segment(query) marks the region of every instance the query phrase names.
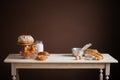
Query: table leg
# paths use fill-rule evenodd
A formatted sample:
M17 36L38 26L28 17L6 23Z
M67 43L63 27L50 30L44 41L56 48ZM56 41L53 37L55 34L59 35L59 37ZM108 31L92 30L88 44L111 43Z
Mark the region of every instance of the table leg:
M14 74L12 77L12 80L16 80L16 78Z
M100 80L103 80L103 69L100 69Z
M19 76L18 71L17 71L16 75L12 75L12 80L19 80Z
M15 66L15 64L11 64L11 68L12 80L19 80L19 75L18 71Z
M19 73L17 68L17 70L16 73L17 71L16 76L16 80L19 80Z
M15 64L11 64L11 68L12 80L16 80L16 71Z
M110 64L106 64L105 73L106 77L104 78L107 80L109 79L110 71Z

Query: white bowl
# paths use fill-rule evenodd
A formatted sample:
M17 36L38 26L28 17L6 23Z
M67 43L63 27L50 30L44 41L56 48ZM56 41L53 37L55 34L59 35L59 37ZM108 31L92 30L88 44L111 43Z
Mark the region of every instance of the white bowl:
M81 48L72 48L72 54L75 56L82 56L83 55L83 51L81 51Z

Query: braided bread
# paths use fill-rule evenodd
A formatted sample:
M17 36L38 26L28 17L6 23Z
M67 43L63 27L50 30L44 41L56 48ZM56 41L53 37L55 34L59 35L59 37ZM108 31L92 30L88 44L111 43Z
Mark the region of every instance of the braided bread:
M91 54L93 57L94 55L97 60L103 59L103 55L99 52L97 51L99 50L93 49L89 49L85 50L85 53L90 54Z

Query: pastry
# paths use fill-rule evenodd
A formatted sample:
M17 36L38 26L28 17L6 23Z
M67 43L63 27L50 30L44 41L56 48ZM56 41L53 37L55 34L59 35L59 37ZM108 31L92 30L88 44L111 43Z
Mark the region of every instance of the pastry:
M40 60L44 61L48 59L48 56L42 55L38 55L36 58L36 60Z
M39 52L36 58L36 60L40 60L44 61L47 60L49 55L51 55L46 51L42 51L44 52Z
M34 43L34 38L30 35L20 35L18 38L18 43L21 44L30 44Z
M98 60L103 59L103 55L99 52L97 51L99 50L93 49L88 49L84 51L86 52L84 53L89 54L95 57L94 59Z

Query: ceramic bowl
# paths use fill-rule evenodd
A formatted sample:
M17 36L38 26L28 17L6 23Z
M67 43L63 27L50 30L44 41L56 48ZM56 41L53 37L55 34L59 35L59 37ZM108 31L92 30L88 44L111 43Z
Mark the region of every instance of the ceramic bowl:
M83 55L83 51L81 51L81 48L72 48L72 54L75 56L82 56Z

